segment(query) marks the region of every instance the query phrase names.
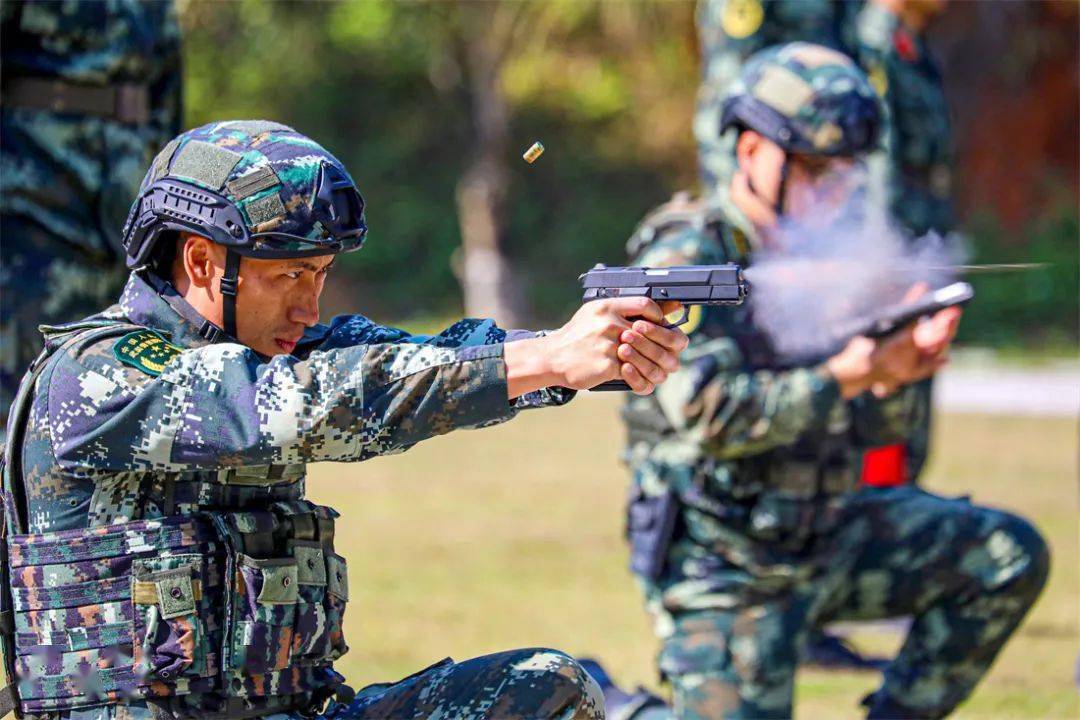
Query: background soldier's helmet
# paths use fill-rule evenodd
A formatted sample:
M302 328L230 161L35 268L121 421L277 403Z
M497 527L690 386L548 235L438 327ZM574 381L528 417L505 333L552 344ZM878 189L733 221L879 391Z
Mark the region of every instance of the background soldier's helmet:
M318 143L286 126L268 121L230 121L211 123L184 133L169 142L154 160L143 181L124 228L124 243L129 267L141 267L153 260L156 245L185 231L203 235L245 257L288 258L330 254L360 248L366 235L363 199L343 165Z
M741 74L724 99L720 119L720 134L732 126L756 130L789 152L827 156L863 154L876 148L882 123L882 111L879 99L865 75L848 57L837 51L818 45L796 42L765 49L748 59Z

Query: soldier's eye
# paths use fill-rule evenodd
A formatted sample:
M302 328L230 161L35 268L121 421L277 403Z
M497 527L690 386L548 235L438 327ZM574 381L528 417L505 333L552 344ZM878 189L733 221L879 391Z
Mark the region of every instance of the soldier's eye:
M285 273L285 276L291 279L295 280L300 278L302 271L296 270L298 271L293 271Z

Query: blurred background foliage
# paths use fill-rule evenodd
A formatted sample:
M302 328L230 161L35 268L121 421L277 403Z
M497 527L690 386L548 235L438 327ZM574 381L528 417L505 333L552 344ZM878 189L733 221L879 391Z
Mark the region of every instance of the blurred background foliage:
M697 182L691 120L698 77L698 50L691 2L599 2L588 0L486 3L321 2L181 0L185 39L186 122L190 127L215 119L249 117L278 119L318 139L348 165L368 203L369 242L361 252L346 256L327 298L326 314L357 309L382 321L416 326L460 315L464 308L461 278L466 271L459 212L473 187L499 230L489 240L516 296L500 296L512 321L551 325L566 316L579 302L577 275L598 261L620 263L625 239L648 209ZM1074 352L1078 337L1078 107L1075 2L1053 3L956 3L930 35L944 68L958 145L958 204L974 262L1045 261L1051 269L1031 274L977 278L978 295L961 330L964 343L999 347L1043 345ZM538 138L548 151L532 166L519 155Z

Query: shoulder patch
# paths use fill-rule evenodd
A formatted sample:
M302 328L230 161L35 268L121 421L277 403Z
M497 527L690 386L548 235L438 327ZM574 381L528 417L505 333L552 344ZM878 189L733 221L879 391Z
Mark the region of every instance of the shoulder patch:
M169 342L160 334L151 330L144 329L129 333L120 338L113 346L113 354L120 361L155 377L159 376L171 361L182 352L182 348Z
M764 19L764 9L760 0L727 0L724 5L721 17L721 25L724 32L734 39L743 39L755 33L761 26Z

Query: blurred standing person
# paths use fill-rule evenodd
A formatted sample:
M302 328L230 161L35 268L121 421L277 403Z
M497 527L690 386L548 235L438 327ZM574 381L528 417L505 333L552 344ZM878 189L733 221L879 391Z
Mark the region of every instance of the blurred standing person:
M925 31L946 8L946 0L868 0L845 31L849 51L866 73L887 108L882 150L869 158L871 200L887 208L894 222L906 231L913 241L932 231L944 235L954 230L952 191L953 141L941 72L926 43ZM929 453L931 425L932 379L928 379L919 386L920 401L927 405L926 422L913 433L906 444L870 449L864 459L863 482L879 487L917 481Z
M915 238L932 231L944 234L954 229L952 189L953 141L941 71L928 46L925 34L931 24L945 9L947 0L868 0L854 19L853 27L844 33L850 36L850 52L866 73L875 89L885 102L887 112L883 151L870 160L870 166L880 177L884 201L894 219Z
M702 64L702 81L698 91L697 108L694 119L694 132L698 147L699 170L705 193L710 193L726 185L734 168L734 135L720 133L718 127L720 106L723 96L738 77L747 58L765 47L796 41L806 41L842 50L845 33L852 27L855 7L849 2L833 0L700 0L697 9L697 24Z
M2 70L0 84L0 350L0 428L6 427L7 414L20 378L41 347L37 326L74 320L94 312L115 299L126 278L120 235L132 196L136 196L143 173L159 147L179 132L182 118L180 32L173 3L154 0L89 0L58 2L7 0L0 7Z

